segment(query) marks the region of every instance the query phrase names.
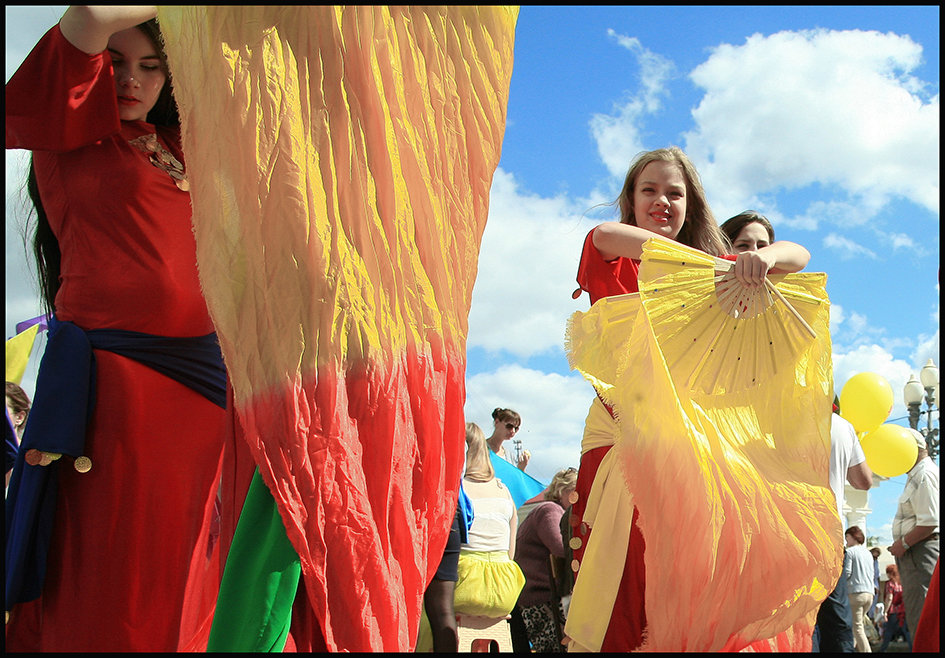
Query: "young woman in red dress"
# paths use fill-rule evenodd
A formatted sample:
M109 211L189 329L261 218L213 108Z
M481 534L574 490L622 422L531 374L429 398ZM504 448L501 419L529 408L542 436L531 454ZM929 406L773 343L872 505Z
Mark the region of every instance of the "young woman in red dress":
M650 238L673 240L715 256L735 260L734 274L744 285L761 286L768 271L793 272L803 269L811 257L805 248L790 242L779 242L755 251L729 257L730 245L712 215L696 170L685 154L677 146L643 153L632 163L619 198L620 221L600 224L590 231L585 240L577 277L580 288L575 291L575 299L583 291L588 292L592 304L602 297L638 292L638 275L644 244ZM645 541L639 529L639 512L634 509L626 557L614 556L614 577L621 580L612 610L601 610L602 619L610 619L599 651L628 651L641 646L646 626L644 599L646 576L644 562ZM612 447L604 446L582 451L577 486L578 501L573 505L571 514L572 536L580 540L580 547L574 550L575 563L581 565L591 529L582 520L589 494L602 459ZM580 566L576 577L580 580Z
M54 315L31 414L11 486L14 500L7 505L7 649L14 650L67 651L205 651L219 580L211 530L223 451L225 375L198 278L190 201L177 115L153 7L71 7L37 45L6 86L6 147L33 151L29 185L38 221L36 243L42 292ZM15 529L30 522L24 508L37 478L52 486L42 505L48 505L47 543L17 548ZM67 369L54 359L54 345L71 342L56 354L86 351L81 366L88 374L60 389L71 392L85 382L85 403L75 404L43 387ZM72 453L52 445L43 420L88 408L88 418L77 421L83 435ZM11 550L26 556L11 567Z

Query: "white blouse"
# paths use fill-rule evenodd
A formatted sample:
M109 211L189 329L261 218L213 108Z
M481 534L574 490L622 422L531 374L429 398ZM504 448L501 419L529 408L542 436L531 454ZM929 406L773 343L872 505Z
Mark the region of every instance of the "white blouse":
M474 519L471 527L468 532L468 542L462 545L463 549L480 552L508 551L510 547L510 521L515 510L514 503L507 489L497 478L491 484L495 483L494 495L478 497L470 490L475 487L467 487L464 482L464 487L471 499L474 511Z

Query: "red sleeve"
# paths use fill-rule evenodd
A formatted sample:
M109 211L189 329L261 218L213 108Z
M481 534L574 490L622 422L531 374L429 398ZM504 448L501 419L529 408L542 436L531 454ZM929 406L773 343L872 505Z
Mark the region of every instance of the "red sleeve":
M92 143L119 132L120 126L111 60L105 52L94 55L85 54L66 40L57 24L46 33L7 83L5 90L6 120L6 148L19 148L43 151L69 151Z
M622 257L609 261L605 261L598 250L594 245L592 237L596 227L588 233L585 240L577 275L577 280L579 287L572 296L575 300L579 297L582 291L588 291L592 304L602 297L638 292L638 276L640 261Z

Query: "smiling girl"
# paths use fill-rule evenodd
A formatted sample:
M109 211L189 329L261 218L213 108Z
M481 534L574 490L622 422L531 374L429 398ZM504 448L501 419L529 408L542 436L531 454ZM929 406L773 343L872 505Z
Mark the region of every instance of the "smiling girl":
M644 244L648 239L673 240L715 256L735 261L734 272L739 281L748 286L762 286L768 271L795 272L805 267L810 257L806 249L793 243L782 242L736 256L727 256L730 245L713 217L697 172L687 156L677 146L643 153L632 163L619 198L620 221L600 224L589 232L585 240L577 277L579 287L573 297L587 290L592 304L603 297L638 292L638 275ZM573 650L628 651L637 648L642 642L647 624L644 603L646 576L644 558L645 542L640 529L639 512L634 508L626 556L606 554L604 569L620 582L616 600L608 609L597 608L581 617L597 618L606 630L600 647L572 646ZM583 519L591 489L603 459L613 446L603 445L590 424L591 418L604 416L613 425L612 411L595 398L585 431L576 490L577 498L570 517L574 544L574 567L578 581L591 529ZM602 607L599 600L584 602L575 597L572 601L572 613L581 605Z
M178 118L153 7L71 7L28 56L6 86L6 147L33 151L28 188L36 212L37 230L34 244L43 299L52 314L48 344L37 380L33 410L11 481L7 512L7 649L46 651L205 651L219 579L211 533L223 449L225 372L198 278L190 202ZM53 448L50 437L67 437L81 453ZM32 504L43 504L41 519L28 514ZM56 424L65 418L77 429L68 432Z

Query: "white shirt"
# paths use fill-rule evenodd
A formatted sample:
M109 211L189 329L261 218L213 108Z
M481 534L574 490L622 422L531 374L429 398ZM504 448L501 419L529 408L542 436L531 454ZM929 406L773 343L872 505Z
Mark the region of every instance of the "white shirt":
M897 510L892 526L892 535L894 540L902 538L918 525L925 526L934 526L933 532L939 532L939 467L927 456L917 462L908 473L907 482L899 499Z
M473 523L467 534L469 542L461 546L464 549L480 552L509 551L511 538L510 522L515 509L514 503L506 487L496 480L497 485L494 496L480 497L473 486L464 486L473 503L474 517Z
M829 485L835 495L839 519L843 520L844 490L848 469L865 461L866 459L858 438L852 424L837 414L832 412L831 433L831 448L829 468Z

